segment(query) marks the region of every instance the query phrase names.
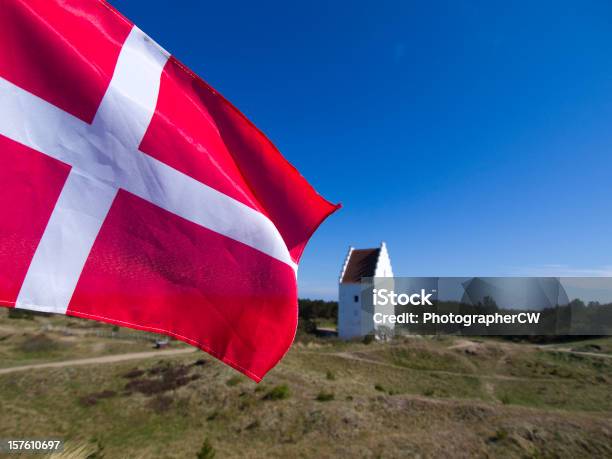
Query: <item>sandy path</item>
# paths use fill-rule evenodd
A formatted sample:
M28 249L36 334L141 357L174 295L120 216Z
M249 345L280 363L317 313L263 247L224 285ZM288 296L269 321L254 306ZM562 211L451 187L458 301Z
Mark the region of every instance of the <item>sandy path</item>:
M612 358L612 354L592 352L586 351L578 351L566 348L554 347L549 346L551 345L543 345L538 348L544 351L555 352L560 352L586 356L604 358Z
M103 356L90 358L69 360L65 361L51 362L4 368L0 368L0 375L23 371L50 368L59 368L64 367L111 363L133 360L172 356L196 352L199 349L193 348L181 348L183 349L162 350L114 355Z
M463 377L469 377L479 379L505 380L512 381L551 381L555 378L543 378L525 377L505 375L495 374L491 374L448 371L449 370L427 369L418 369L397 365L390 363L372 360L355 355L348 352L336 352L327 354L345 359L357 361L375 365L383 366L395 369L416 372L423 372L433 374L440 374Z

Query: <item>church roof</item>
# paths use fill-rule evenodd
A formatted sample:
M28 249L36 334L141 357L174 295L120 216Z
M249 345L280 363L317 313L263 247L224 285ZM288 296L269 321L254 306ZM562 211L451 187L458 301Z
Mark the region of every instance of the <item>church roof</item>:
M343 283L359 283L363 277L374 277L375 272L381 248L372 248L370 249L356 249L351 251L348 261L340 282Z

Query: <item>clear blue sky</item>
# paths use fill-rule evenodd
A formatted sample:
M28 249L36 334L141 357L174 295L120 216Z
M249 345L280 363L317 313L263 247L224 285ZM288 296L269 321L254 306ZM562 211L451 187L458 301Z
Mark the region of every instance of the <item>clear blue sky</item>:
M527 275L591 275L612 273L612 4L608 2L443 2L374 1L242 2L110 0L112 4L227 97L267 134L282 152L324 196L345 206L320 227L306 251L299 271L300 297L335 298L340 267L349 244L365 248L386 240L396 274L411 276Z

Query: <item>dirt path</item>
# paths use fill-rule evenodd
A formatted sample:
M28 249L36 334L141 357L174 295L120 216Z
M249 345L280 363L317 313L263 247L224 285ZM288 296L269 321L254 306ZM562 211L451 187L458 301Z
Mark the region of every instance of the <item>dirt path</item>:
M555 379L551 378L545 378L523 377L506 375L494 374L471 373L465 372L457 372L445 370L429 369L416 369L379 361L367 359L353 354L349 352L335 352L337 353L321 354L322 355L330 355L349 360L353 360L370 364L408 371L412 371L423 372L433 374L439 374L463 377L470 377L478 379L502 380L515 381L551 381Z
M608 359L612 358L612 354L605 353L601 352L579 351L570 348L560 347L555 344L535 344L523 343L519 346L526 346L531 348L549 352L560 352L579 355ZM474 346L482 345L482 343L465 339L459 339L452 345L447 348L453 350L458 349L460 350L464 349L468 349ZM503 348L504 347L509 350L516 349L511 343L497 343L497 345Z
M90 358L51 362L4 368L0 368L0 375L23 371L50 368L57 368L95 364L115 363L124 361L173 356L196 352L197 348L181 348L183 349L163 350L103 356ZM468 376L486 379L501 380L535 380L540 379L545 380L549 378L528 378L493 374L495 375L476 374L438 370L419 370L434 373L447 374L455 376ZM409 370L411 369L401 367L388 363L363 358L355 355L349 352L336 352L328 354L346 359L360 361L365 363ZM539 346L535 345L535 347L545 351L561 352L589 356L607 358L612 358L611 354L602 354L591 352L574 351L570 349L547 346ZM463 347L472 342L466 341L450 347L450 349Z
M604 358L608 359L612 358L612 354L592 352L586 351L577 351L570 349L566 348L554 347L547 345L538 346L540 350L551 352L560 352L586 356Z
M181 348L183 349L163 350L103 356L91 358L69 360L65 361L51 362L13 367L5 368L0 368L0 375L23 371L50 368L56 368L96 364L101 364L143 359L172 356L196 352L199 349L193 348Z

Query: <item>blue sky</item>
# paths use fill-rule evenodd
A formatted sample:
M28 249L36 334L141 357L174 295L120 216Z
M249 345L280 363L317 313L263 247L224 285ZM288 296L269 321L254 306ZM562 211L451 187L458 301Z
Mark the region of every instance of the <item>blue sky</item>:
M111 0L112 4L228 98L266 133L282 152L324 196L345 206L320 227L306 250L299 271L300 297L335 298L340 267L348 246L369 247L386 240L397 276L612 275L612 4L608 2L425 2L391 1L227 2Z

